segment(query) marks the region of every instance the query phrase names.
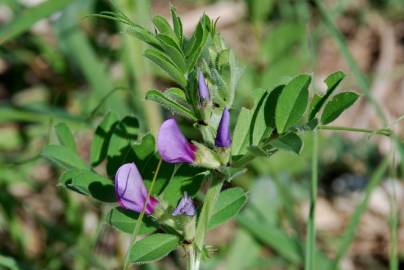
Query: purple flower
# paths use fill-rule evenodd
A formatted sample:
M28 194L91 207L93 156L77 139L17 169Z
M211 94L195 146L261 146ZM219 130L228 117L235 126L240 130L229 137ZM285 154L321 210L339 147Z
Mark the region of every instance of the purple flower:
M203 73L200 70L198 76L199 94L201 101L210 100L210 97L209 90L206 83Z
M230 114L227 108L225 107L220 121L215 140L215 146L220 147L228 147L231 145L230 128Z
M171 118L163 122L161 126L158 134L157 143L157 147L161 157L165 162L170 163L193 163L195 160L195 155L196 149L195 145L189 143L179 128L175 119Z
M133 163L127 163L119 167L115 177L115 192L119 203L121 207L127 209L140 213L145 205L148 194L142 178L135 164ZM150 195L147 205L145 209L145 213L149 215L153 213L155 208L159 202L157 199Z
M181 215L194 216L196 212L193 203L192 198L188 197L187 193L185 193L183 197L181 199L176 208L173 212L172 215L175 216Z

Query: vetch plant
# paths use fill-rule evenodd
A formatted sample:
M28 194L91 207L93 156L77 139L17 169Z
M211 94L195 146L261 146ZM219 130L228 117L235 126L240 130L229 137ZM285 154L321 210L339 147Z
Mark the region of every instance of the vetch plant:
M95 16L114 20L127 25L127 32L150 46L143 54L162 69L173 82L173 87L165 90L151 89L145 99L155 101L170 112L171 116L161 124L157 137L157 148L154 135L140 133L138 118L129 115L121 119L113 111L106 114L94 132L89 163L79 158L73 136L65 124L55 126L60 144L47 146L43 151L44 156L60 165L65 170L60 179L60 185L105 203L111 204L112 208L106 216L106 221L116 229L129 234L131 243L124 262L124 270L131 263L139 264L153 262L162 258L179 247L183 247L187 254L187 269L199 270L202 260L211 255L210 249L205 243L205 237L208 231L236 216L248 200L246 193L239 188L222 189L223 185L244 172L248 163L257 157L270 157L280 150L289 151L299 154L303 146L301 133L334 128L326 125L334 120L357 100L358 94L351 92L333 93L345 76L342 72L332 73L325 81L328 89L323 96L309 92L311 78L308 74L297 75L286 84L270 89L249 89L253 105L248 108L235 108L233 102L236 97L236 88L241 72L230 49L226 46L216 28L216 23L204 14L190 38L184 35L181 21L174 8L171 8L172 26L161 16L153 17L154 28L153 32L133 23L122 13L105 12ZM194 131L194 137L187 137L181 130L179 123ZM208 188L203 200L197 203L196 194L203 194L202 184ZM236 123L233 130L230 122ZM102 176L98 171L106 171Z

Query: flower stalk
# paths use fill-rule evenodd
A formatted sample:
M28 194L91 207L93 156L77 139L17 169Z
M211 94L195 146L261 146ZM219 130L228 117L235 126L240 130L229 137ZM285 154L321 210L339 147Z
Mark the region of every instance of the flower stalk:
M156 168L147 197L145 203L137 221L133 232L131 236L129 247L125 257L125 260L123 270L127 270L127 269L129 265L129 256L131 247L135 244L136 238L140 230L143 218L149 201L151 197L151 194L153 190L157 177L159 173L162 162L162 159L160 159Z
M316 268L315 262L316 256L315 257L316 243L316 238L315 215L317 195L318 183L318 135L317 130L313 130L313 136L312 167L312 174L310 186L310 207L308 220L307 225L307 229L305 259L305 265L304 270L315 270Z
M202 256L202 252L204 247L204 242L205 238L208 228L211 216L212 216L214 208L221 190L224 181L223 177L217 174L209 175L209 188L204 201L200 215L198 221L194 243L195 260L194 264L194 268L191 270L199 270L199 267Z

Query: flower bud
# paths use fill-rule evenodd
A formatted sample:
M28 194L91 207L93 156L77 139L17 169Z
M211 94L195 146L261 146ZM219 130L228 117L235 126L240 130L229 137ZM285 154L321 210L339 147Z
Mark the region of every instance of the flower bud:
M187 193L185 193L184 196L183 196L175 209L172 214L174 216L183 215L190 216L194 216L196 213L193 203L192 198L188 197Z
M227 108L224 108L220 122L218 128L215 140L215 146L218 147L228 148L231 144L230 129L230 114Z
M202 72L200 71L199 70L198 77L198 84L199 94L201 102L205 101L209 101L210 100L210 96L208 87L206 83L205 78Z

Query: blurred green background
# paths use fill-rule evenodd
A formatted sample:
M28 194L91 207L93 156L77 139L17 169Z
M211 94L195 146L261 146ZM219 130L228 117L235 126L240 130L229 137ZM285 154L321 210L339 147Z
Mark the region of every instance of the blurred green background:
M82 156L87 159L92 133L104 112L112 110L122 115L133 114L141 119L143 134L150 130L155 133L167 113L151 102L143 100L145 92L152 87L162 89L173 84L158 67L142 57L143 44L124 32L123 25L89 16L102 11L119 9L137 23L150 28L151 15L169 16L169 1L157 0L76 1L62 0L3 0L0 4L0 269L118 269L127 249L129 237L108 227L102 217L108 207L58 187L59 170L39 156L42 147L55 140L53 126L64 121L73 130ZM378 117L378 103L392 129L399 135L404 133L403 123L395 120L404 115L404 2L400 0L343 0L337 1L269 0L222 1L196 0L172 0L183 20L185 32L190 33L204 11L214 19L220 17L218 27L229 47L235 51L243 71L236 100L237 107L249 106L251 91L256 88L270 89L303 71L314 76L313 92L325 91L324 79L330 73L340 69L348 75L341 87L363 93L365 97L333 124L342 126L377 129L384 126ZM389 139L365 135L322 132L320 140L320 186L317 213L319 269L324 269L337 254L340 241L355 214L360 220L341 261L341 269L388 269L389 255L389 202L394 191L399 206L404 204L404 187L398 179L403 175L394 162L380 179L380 184L370 190L366 184L384 158L400 161L400 151L396 156L394 149L399 149L404 157L403 144L394 146ZM311 138L307 136L301 157L287 152L280 152L272 158L255 160L247 172L228 185L240 186L250 191L249 202L238 218L209 233L207 241L218 249L205 264L203 269L301 269L308 207L308 192L311 158ZM139 269L183 269L182 254L180 250L156 264L133 267ZM404 265L404 226L399 226L397 239L401 265ZM366 211L357 214L360 203ZM398 221L404 221L404 215L398 215ZM362 200L364 192L370 200Z

